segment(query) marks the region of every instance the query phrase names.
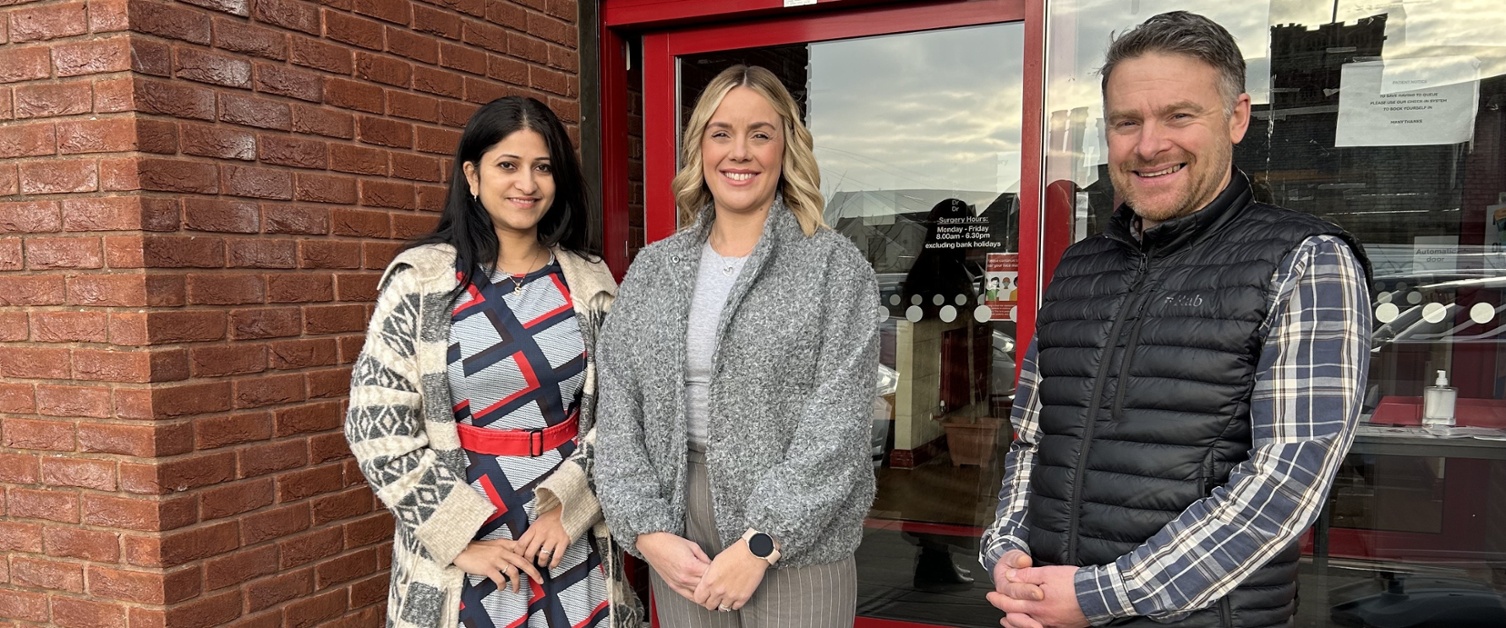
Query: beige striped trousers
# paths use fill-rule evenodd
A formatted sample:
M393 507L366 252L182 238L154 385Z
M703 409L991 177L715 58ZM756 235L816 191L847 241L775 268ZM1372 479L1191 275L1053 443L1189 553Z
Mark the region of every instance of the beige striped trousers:
M855 619L856 593L855 561L851 556L839 562L795 568L770 568L759 587L741 610L729 612L708 611L676 593L653 572L651 579L655 606L661 628L852 628ZM687 469L686 522L687 537L700 545L707 555L714 558L724 545L720 541L714 519L704 453L690 450Z

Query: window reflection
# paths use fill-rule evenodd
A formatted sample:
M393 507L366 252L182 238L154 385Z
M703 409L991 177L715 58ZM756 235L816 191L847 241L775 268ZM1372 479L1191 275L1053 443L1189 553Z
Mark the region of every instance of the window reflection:
M1076 239L1100 232L1116 201L1105 167L1098 68L1111 36L1156 13L1180 8L1204 14L1230 29L1245 51L1254 118L1249 133L1236 150L1236 164L1252 177L1262 200L1325 217L1345 227L1365 244L1376 268L1373 289L1375 331L1364 426L1340 475L1314 542L1298 618L1300 625L1375 625L1378 604L1416 612L1415 618L1388 625L1504 625L1506 616L1499 594L1506 589L1506 505L1506 481L1506 269L1506 48L1506 5L1492 0L1193 2L1153 3L1136 0L1080 0L1048 3L1048 62L1045 97L1047 198L1074 207ZM1442 370L1457 390L1456 428L1421 428L1421 396Z

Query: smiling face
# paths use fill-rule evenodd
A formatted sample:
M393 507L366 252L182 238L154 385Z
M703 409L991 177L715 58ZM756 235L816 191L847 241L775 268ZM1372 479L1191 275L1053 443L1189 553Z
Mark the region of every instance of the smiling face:
M1124 200L1142 219L1144 228L1198 211L1211 202L1225 188L1231 175L1233 146L1242 139L1248 127L1250 111L1249 95L1240 93L1230 115L1226 98L1220 94L1217 71L1210 65L1187 55L1151 53L1122 61L1114 68L1106 83L1104 95L1111 181Z
M526 128L512 133L485 151L477 162L468 162L463 165L471 194L479 197L500 239L509 234L535 236L538 223L554 202L555 184L548 148L542 134Z
M736 87L727 93L712 115L701 140L703 178L712 196L716 212L747 213L766 210L771 206L780 182L785 141L782 119L766 99L755 91L744 87Z

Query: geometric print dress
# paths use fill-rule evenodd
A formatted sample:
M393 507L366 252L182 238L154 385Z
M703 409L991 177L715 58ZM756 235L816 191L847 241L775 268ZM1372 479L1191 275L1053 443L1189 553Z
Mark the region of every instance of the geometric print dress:
M585 349L569 292L558 264L552 259L544 268L520 277L497 272L489 278L479 271L453 311L447 360L454 415L458 423L490 430L537 430L575 419L585 375ZM468 574L461 598L460 625L469 628L589 628L606 623L609 616L608 589L600 556L588 532L570 544L557 569L540 568L544 583L523 575L523 588L516 594L509 588L499 590L490 579ZM468 483L497 508L473 540L518 539L536 517L534 489L577 449L577 440L570 440L537 456L497 456L466 450Z

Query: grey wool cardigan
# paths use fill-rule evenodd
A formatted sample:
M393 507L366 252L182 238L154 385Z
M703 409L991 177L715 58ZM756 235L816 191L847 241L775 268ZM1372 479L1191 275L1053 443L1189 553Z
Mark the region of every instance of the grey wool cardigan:
M718 346L710 385L707 459L716 523L724 547L737 541L749 527L771 534L781 544L780 568L836 562L850 556L861 542L863 521L876 493L868 446L878 360L878 291L872 268L848 239L825 227L807 238L792 213L776 199L759 240L732 289L718 323ZM602 369L596 478L601 506L619 543L637 556L636 537L657 531L684 535L687 437L684 379L688 317L702 246L709 233L712 212L708 207L695 225L641 251L627 274L599 344L598 366Z
M466 458L461 448L452 412L446 367L446 354L453 303L450 293L458 284L454 249L448 245L425 245L402 252L391 262L380 282L381 288L362 351L353 368L345 433L362 473L396 520L386 626L401 628L452 628L457 625L464 573L452 563L495 508L466 482ZM590 485L595 457L593 422L597 379L592 350L600 325L613 301L616 285L605 265L556 248L554 252L568 284L589 357L580 408L581 447L536 488L538 510L562 507L562 523L572 539L590 531L604 562L609 589L610 628L640 628L643 614L623 575L620 554L612 543Z

